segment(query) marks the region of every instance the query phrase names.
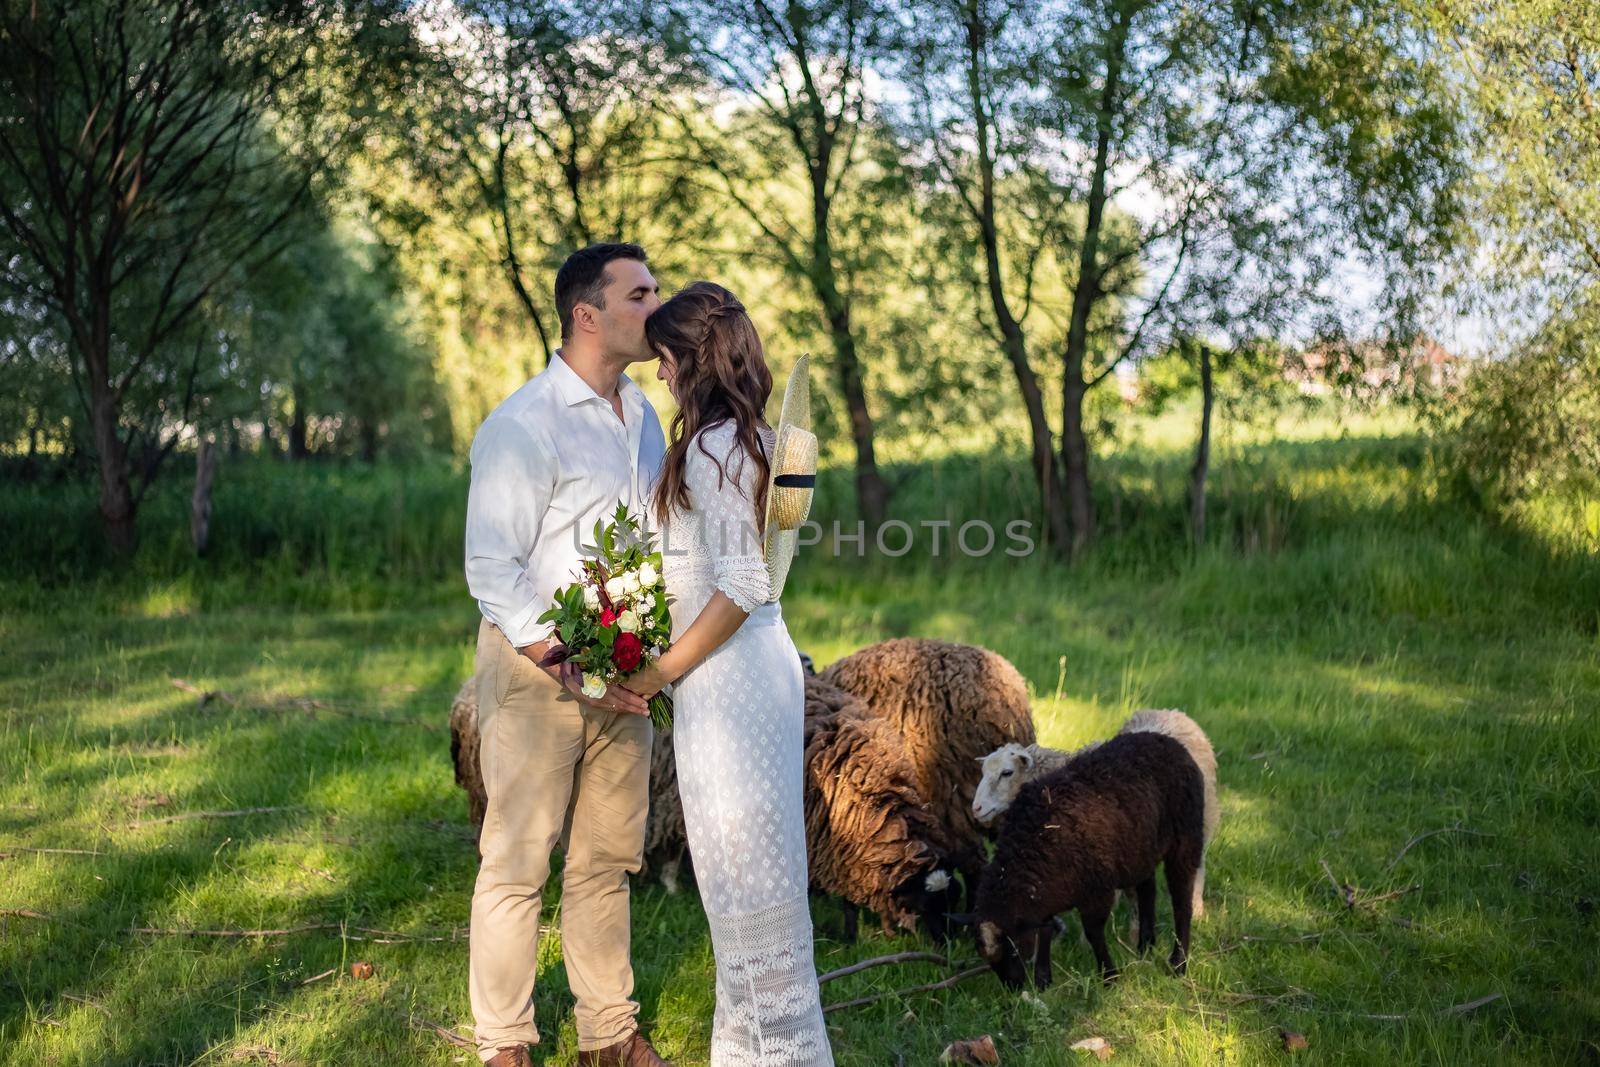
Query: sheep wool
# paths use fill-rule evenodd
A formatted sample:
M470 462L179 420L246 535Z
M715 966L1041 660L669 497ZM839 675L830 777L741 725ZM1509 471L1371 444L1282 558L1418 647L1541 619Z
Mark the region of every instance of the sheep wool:
M476 676L471 676L463 683L452 703L449 715L449 726L451 734L451 754L455 780L467 793L469 818L473 826L480 830L486 813L487 799L480 765L479 734L477 716L478 701Z
M921 796L900 738L890 723L874 717L862 702L818 678L806 678L805 757L805 803L811 887L877 913L887 934L893 926L914 930L919 919L934 920L927 912L932 900L942 916L945 891L951 886L948 872L942 869L942 831Z
M983 830L971 811L982 756L1007 743L1030 744L1036 740L1026 682L1009 660L985 648L933 639L899 638L871 645L830 665L819 677L863 701L873 716L891 723L901 737L920 791L950 841L952 860L974 881L983 859Z

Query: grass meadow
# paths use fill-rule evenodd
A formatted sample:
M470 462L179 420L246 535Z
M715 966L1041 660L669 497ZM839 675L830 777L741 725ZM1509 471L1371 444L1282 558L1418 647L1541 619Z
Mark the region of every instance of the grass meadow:
M1217 458L1209 545L1184 547L1182 427L1152 427L1098 470L1104 544L1081 565L917 547L901 558L803 553L783 606L797 644L822 664L870 642L911 633L981 643L1011 658L1029 679L1043 741L1066 746L1110 734L1137 707L1183 707L1207 729L1218 751L1222 826L1209 854L1206 910L1185 979L1166 970L1171 915L1162 889L1159 955L1140 961L1114 945L1124 977L1103 988L1070 918L1051 989L1015 997L988 976L828 1015L841 1065L932 1064L951 1040L991 1033L1006 1066L1089 1063L1072 1042L1103 1036L1117 1063L1600 1064L1600 561L1593 518L1522 522L1476 510L1439 475L1422 440L1397 423L1370 421L1225 440ZM471 1063L444 1033L468 1033L465 927L476 859L464 798L452 781L445 721L449 700L470 668L476 611L458 574L465 475L459 467L368 468L225 460L217 478L214 552L197 563L184 550L186 485L177 471L144 513L145 549L131 572L112 576L95 558L91 494L46 483L0 487L0 864L0 1064ZM659 1049L683 1065L705 1062L712 1008L712 948L695 895L642 884L633 897L637 998ZM1034 512L1027 469L1016 457L957 450L893 466L899 518L1003 521ZM558 935L540 947L536 1062L571 1064L577 1052ZM864 925L859 944L841 943L837 908L816 905L818 968L927 945ZM909 963L829 981L825 1003L937 981L944 967ZM847 516L848 470L826 470L815 517ZM1305 1035L1304 1051L1285 1052L1280 1029ZM976 955L964 940L951 947L959 965Z

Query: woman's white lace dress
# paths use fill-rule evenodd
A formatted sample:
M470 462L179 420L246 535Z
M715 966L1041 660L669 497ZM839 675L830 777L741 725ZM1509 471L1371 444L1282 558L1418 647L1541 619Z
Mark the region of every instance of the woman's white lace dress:
M807 894L808 880L802 785L803 677L798 655L771 593L754 511L758 468L738 444L731 421L704 430L700 438L729 474L728 481L694 441L687 452L685 475L691 507L670 515L662 543L667 591L675 598L671 609L674 641L691 625L715 590L721 590L750 615L733 636L677 682L673 691L676 764L694 870L710 925L716 961L716 1002L711 1049L712 1067L829 1065L833 1062L820 1007Z

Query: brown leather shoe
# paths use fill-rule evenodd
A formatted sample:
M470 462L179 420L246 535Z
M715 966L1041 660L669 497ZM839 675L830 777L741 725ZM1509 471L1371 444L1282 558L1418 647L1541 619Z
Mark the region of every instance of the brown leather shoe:
M499 1048L494 1056L486 1062L488 1067L532 1067L528 1048L524 1043L509 1047Z
M632 1035L620 1042L604 1048L579 1052L578 1061L580 1067L650 1067L674 1067L671 1063L661 1058L649 1041L636 1030Z

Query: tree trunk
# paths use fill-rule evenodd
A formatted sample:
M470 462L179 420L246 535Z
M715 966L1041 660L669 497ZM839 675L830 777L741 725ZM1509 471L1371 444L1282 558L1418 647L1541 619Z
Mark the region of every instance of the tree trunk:
M553 357L553 350L536 301L527 286L519 254L510 198L506 191L506 159L510 143L503 139L496 157L494 175L493 206L498 216L504 248L503 264L516 295L534 328L544 355L544 366L548 367Z
M136 546L135 508L126 461L126 448L117 431L118 409L115 399L101 381L95 380L91 384L91 413L92 430L101 481L100 512L108 544L118 556L132 556Z
M191 540L197 555L204 556L208 550L211 509L211 489L216 457L212 439L208 436L201 439L196 455L196 479L191 501Z
M811 281L826 315L834 350L835 374L849 414L852 436L856 450L856 494L859 513L869 527L877 528L885 521L890 492L876 465L874 424L867 406L862 371L852 332L848 301L839 290L832 256L829 229L830 203L826 192L829 152L826 148L818 154L822 165L812 167L813 215Z
M985 258L985 271L991 306L1002 335L1003 349L1016 377L1029 420L1034 472L1039 484L1049 543L1058 552L1066 551L1071 542L1071 531L1062 483L1056 469L1052 436L1045 413L1042 392L1028 357L1026 338L1008 303L1000 260L994 186L994 162L990 141L990 120L984 92L983 47L984 30L975 5L966 8L967 34L967 89L977 135L980 188L976 214Z
M309 420L308 405L298 381L292 388L291 393L292 413L288 439L288 447L289 457L293 460L305 460L309 455Z
M265 399L264 405L261 413L261 434L262 450L265 455L275 457L278 453L278 444L273 426L273 409L272 400L269 394Z
M848 320L848 309L843 309L837 317L830 315L829 320L833 343L838 384L847 406L856 453L856 494L859 513L870 527L876 528L885 521L890 492L876 465L874 424L867 407L860 367Z
M1209 466L1211 427L1214 393L1210 346L1200 342L1198 348L1202 403L1200 429L1194 464L1191 470L1189 490L1191 535L1196 548L1204 544L1206 521L1206 488Z
M361 456L363 460L370 463L376 460L378 445L378 437L377 428L373 420L365 419L361 423L359 437L361 445Z
M30 414L28 433L28 444L27 451L22 464L22 475L25 480L32 480L36 472L40 429L39 425L42 415L36 411Z
M1064 390L1062 457L1064 485L1072 527L1070 554L1076 558L1092 544L1095 533L1096 521L1090 487L1087 440L1083 425L1083 400L1087 393L1087 386L1082 377L1080 363L1077 375L1072 375L1070 365Z
M1127 15L1117 8L1107 29L1105 74L1098 107L1095 158L1086 207L1085 222L1064 358L1062 463L1073 526L1072 552L1076 556L1089 546L1095 535L1095 520L1089 482L1087 441L1083 426L1083 400L1092 384L1085 376L1090 316L1103 295L1098 250L1107 199L1106 182L1128 32Z

